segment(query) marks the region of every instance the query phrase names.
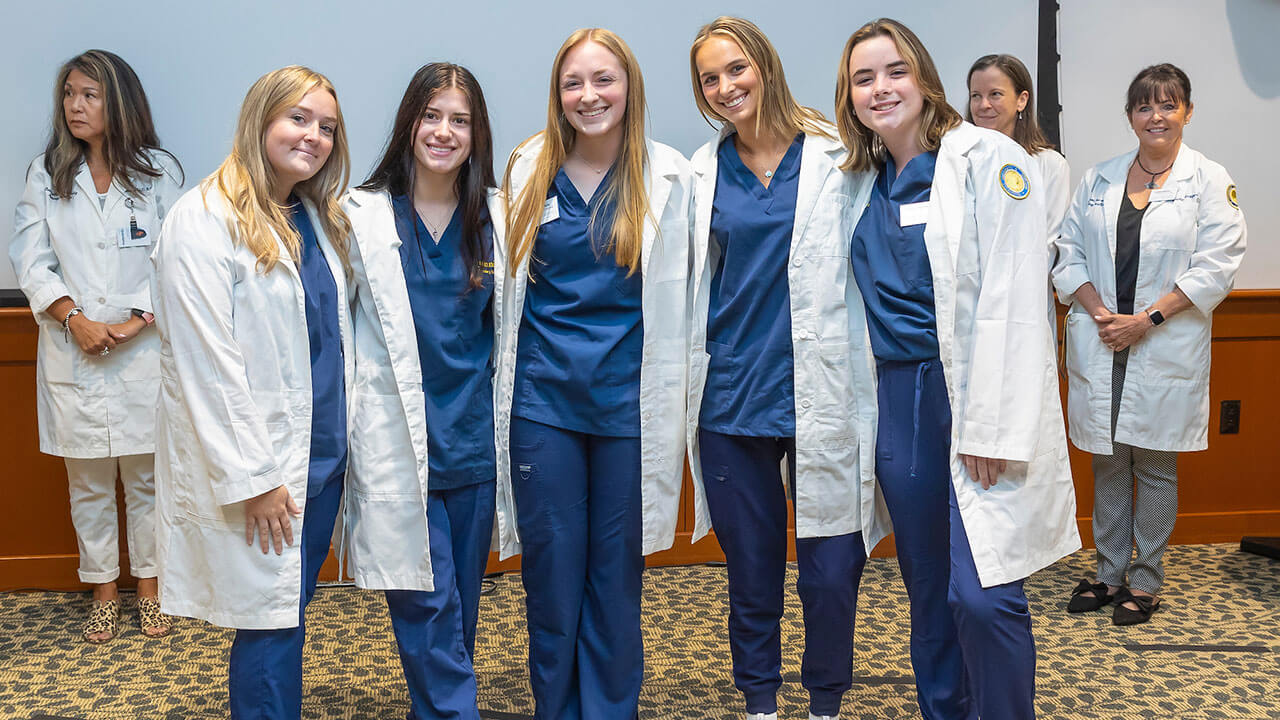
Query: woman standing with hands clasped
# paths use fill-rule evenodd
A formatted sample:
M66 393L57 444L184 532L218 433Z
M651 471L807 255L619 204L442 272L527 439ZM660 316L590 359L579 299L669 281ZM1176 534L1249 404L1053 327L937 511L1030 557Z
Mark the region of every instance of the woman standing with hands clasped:
M156 567L154 458L155 408L159 375L159 338L154 331L148 258L167 207L177 201L183 176L177 160L160 146L145 93L133 69L115 53L91 49L67 61L57 74L52 134L45 152L30 164L23 196L17 207L10 256L19 283L38 321L37 404L41 452L63 457L67 468L72 518L80 551L79 580L93 585L93 602L82 636L90 643L106 642L117 634L119 557L115 485L118 472L125 496L130 570L136 578L140 628L149 638L167 634L172 620L160 613Z
M640 605L644 555L672 546L685 453L683 426L687 337L688 215L691 179L687 163L677 151L645 138L645 86L635 57L617 34L596 27L573 32L560 48L552 67L546 129L521 144L512 155L504 180L510 282L503 303L497 397L498 479L497 517L504 558L523 549L522 578L527 595L530 678L539 720L633 720L644 673Z
M1032 159L1005 135L967 125L948 104L936 69L921 41L901 23L883 18L865 25L850 36L841 58L836 95L838 128L849 151L848 170L877 172L870 200L853 233L850 257L864 299L878 376L877 476L893 522L899 559L911 604L911 654L922 714L928 720L1034 718L1035 649L1023 579L1080 547L1049 329L1044 281L1048 268L1044 203Z
M1177 452L1206 449L1209 412L1209 376L1212 312L1230 291L1246 247L1246 227L1231 179L1224 168L1181 142L1193 111L1188 75L1171 64L1145 67L1129 85L1125 109L1139 147L1088 170L1077 190L1062 231L1054 280L1060 297L1071 305L1066 324L1066 362L1069 375L1068 416L1072 443L1093 455L1094 487L1093 525L1098 565L1096 581L1083 580L1071 595L1068 612L1091 611L1115 601L1113 620L1118 626L1146 622L1161 603L1156 594L1164 578L1162 559L1177 515Z
M859 580L866 558L863 530L877 542L888 523L875 524L871 459L874 387L862 303L847 260L855 212L865 204L870 175L842 172L846 154L833 128L818 111L800 106L791 94L777 52L758 26L739 18L721 17L699 30L689 53L697 108L707 120L721 123L720 133L694 155L695 191L688 438L697 510L695 540L713 527L727 560L729 587L729 632L735 684L744 696L748 719L776 719L777 692L782 683L780 630L787 547L787 491L780 463L788 463L786 477L795 506L798 589L804 613L805 643L801 680L810 695L810 718L838 718L843 693L851 687L854 617Z

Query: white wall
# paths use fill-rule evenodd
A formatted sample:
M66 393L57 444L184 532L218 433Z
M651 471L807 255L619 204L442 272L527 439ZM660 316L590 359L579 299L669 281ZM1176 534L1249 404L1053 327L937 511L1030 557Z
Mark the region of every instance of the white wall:
M1225 166L1232 175L1249 228L1248 249L1236 282L1236 288L1280 288L1280 199L1275 178L1280 162L1280 41L1280 0L1167 0L1160 2L1116 2L1112 0L1064 0L1060 15L1061 89L1063 109L1063 144L1076 182L1088 167L1135 147L1137 142L1123 112L1127 85L1143 66L1170 61L1188 73L1192 85L1193 117L1184 134L1184 142Z
M699 26L720 14L738 14L759 23L780 50L792 88L801 101L830 114L839 55L849 34L865 21L884 14L905 21L922 37L942 71L953 104L965 101L964 74L974 58L990 52L1012 52L1035 69L1036 0L975 0L965 3L833 2L829 0L742 0L720 3L679 0L567 2L423 2L419 0L377 0L356 4L317 0L306 3L232 1L202 2L51 0L23 4L23 17L10 12L0 53L0 96L7 100L0 154L0 206L10 213L21 194L26 166L46 142L52 107L52 85L58 65L81 50L97 46L118 53L136 69L149 96L160 138L183 162L190 184L211 172L227 152L240 102L251 83L264 72L291 63L306 64L329 76L337 88L351 137L354 185L372 168L408 78L424 62L447 59L470 67L483 85L493 121L499 177L508 152L545 122L550 63L563 38L580 26L605 26L617 31L632 46L642 65L648 91L651 135L690 155L711 132L694 107L688 69L688 45ZM0 260L0 287L16 287L8 260Z

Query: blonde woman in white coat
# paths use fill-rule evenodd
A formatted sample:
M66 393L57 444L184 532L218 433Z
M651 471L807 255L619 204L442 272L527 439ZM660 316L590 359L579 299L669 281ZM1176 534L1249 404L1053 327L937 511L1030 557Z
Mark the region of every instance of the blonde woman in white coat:
M687 336L688 213L691 184L688 164L677 151L644 138L645 94L639 66L625 42L605 28L576 30L562 45L552 67L547 128L515 149L504 177L510 281L503 300L495 418L499 446L497 516L503 557L523 549L522 570L530 637L530 676L537 718L551 720L631 720L636 717L643 670L640 600L644 555L672 546L685 453L683 430Z
M800 106L791 95L778 54L762 31L747 20L723 16L700 29L689 51L694 94L701 115L723 129L694 155L695 188L688 440L695 486L696 540L712 525L727 559L730 644L735 685L743 693L747 718L777 718L777 692L782 683L780 626L788 537L787 482L794 501L799 592L806 629L801 681L809 692L810 718L838 718L842 695L851 687L854 619L859 579L866 559L864 532L873 546L883 535L888 522L876 521L873 472L874 381L861 302L847 261L849 233L870 189L870 174L842 172L845 153L832 126L818 111Z
M1235 186L1225 169L1182 143L1183 129L1192 115L1190 80L1177 66L1162 64L1143 69L1130 84L1125 110L1138 141L1138 148L1089 169L1077 190L1064 226L1054 278L1060 297L1072 305L1067 320L1068 415L1071 439L1079 448L1093 454L1094 486L1093 526L1098 564L1096 579L1081 581L1067 607L1072 612L1092 611L1114 601L1113 621L1120 626L1145 622L1159 606L1158 591L1163 579L1162 557L1175 522L1177 510L1176 453L1206 449L1209 412L1209 377L1212 312L1230 291L1245 250L1246 224L1236 200Z
M1035 650L1023 579L1080 547L1049 329L1044 281L1048 268L1044 204L1039 191L1040 176L1027 153L1004 135L965 124L947 102L936 68L918 37L897 21L882 19L864 25L849 38L842 57L836 95L838 128L850 154L847 169L877 171L876 185L854 232L850 256L866 308L878 379L877 477L893 521L898 554L911 603L911 656L924 718L997 720L1034 717Z
M177 200L183 176L175 158L159 146L145 92L127 62L108 51L90 50L64 63L56 77L54 124L47 150L29 166L23 196L17 207L9 257L39 325L37 356L37 406L41 452L65 458L72 515L80 553L79 580L93 585L93 602L82 635L88 642L105 642L116 635L119 606L116 580L120 576L115 482L118 474L125 493L130 572L137 579L139 626L148 638L167 634L171 620L161 614L157 594L154 518L154 459L155 401L159 377L158 336L149 326L153 323L148 257L167 207Z

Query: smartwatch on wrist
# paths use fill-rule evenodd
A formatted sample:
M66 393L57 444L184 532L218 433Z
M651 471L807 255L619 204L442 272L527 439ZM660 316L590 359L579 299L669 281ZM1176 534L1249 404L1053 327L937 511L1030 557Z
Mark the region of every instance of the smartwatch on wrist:
M1146 313L1151 321L1153 326L1160 326L1165 320L1163 314L1158 310L1154 309L1150 309L1146 311Z
M143 319L147 326L154 324L154 315L149 312L135 308L131 309L131 314L136 317Z

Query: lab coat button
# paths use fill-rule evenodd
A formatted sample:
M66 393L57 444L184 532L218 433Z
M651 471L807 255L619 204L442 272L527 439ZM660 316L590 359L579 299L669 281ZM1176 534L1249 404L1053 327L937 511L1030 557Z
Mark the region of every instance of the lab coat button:
M96 301L100 304L105 304L106 301L104 297L99 297Z
M801 407L806 409L810 407L811 405L811 401L807 399L805 399L801 401Z
M97 247L100 249L105 249L106 245L102 242L98 242Z

